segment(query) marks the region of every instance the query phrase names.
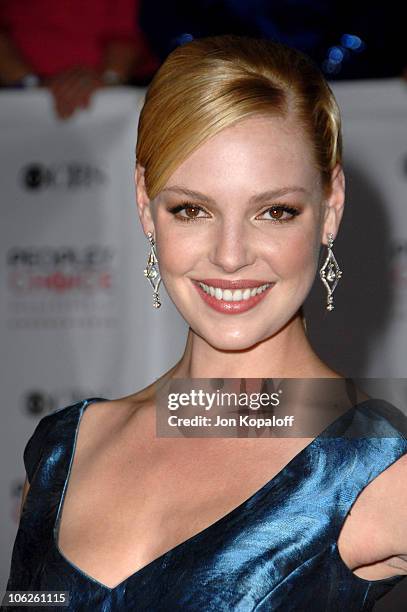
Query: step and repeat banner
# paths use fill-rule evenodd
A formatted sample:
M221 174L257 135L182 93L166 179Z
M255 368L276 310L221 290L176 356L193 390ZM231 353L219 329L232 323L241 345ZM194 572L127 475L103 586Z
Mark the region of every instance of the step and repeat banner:
M22 451L38 420L49 411L91 396L115 398L130 394L150 384L182 356L188 329L160 284L162 308L154 309L152 289L144 275L150 246L138 219L134 183L135 149L138 116L145 93L144 89L117 88L97 93L91 110L79 112L70 120L61 122L54 115L51 97L46 91L4 91L0 93L1 207L0 242L1 295L0 304L2 392L0 462L0 588L5 587L16 529L24 471ZM347 195L342 226L333 248L343 274L335 293L335 311L325 310L326 291L317 277L305 307L308 334L319 355L346 376L407 378L407 86L400 79L373 81L351 81L331 84L342 111Z

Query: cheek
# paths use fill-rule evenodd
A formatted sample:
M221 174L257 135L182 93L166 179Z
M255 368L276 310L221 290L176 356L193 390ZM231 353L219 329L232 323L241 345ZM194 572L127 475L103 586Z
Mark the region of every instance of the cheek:
M181 306L185 301L189 299L190 289L185 281L185 277L191 274L191 270L199 269L199 262L202 261L202 250L198 254L196 241L192 241L186 236L187 232L185 230L184 234L177 232L169 232L164 235L159 243L160 247L156 250L162 282L166 289L172 300L177 306Z
M319 253L319 245L317 232L313 229L298 228L298 230L279 234L277 238L270 238L267 245L268 258L270 265L275 272L281 279L298 277L298 275L304 275L308 278L309 274L314 274L317 265Z
M261 267L265 264L281 279L304 275L304 281L308 282L310 275L315 274L316 267L318 262L320 244L317 219L306 219L299 227L278 227L261 234L255 233L253 237L255 256L262 262ZM193 231L187 222L183 227L178 224L169 223L158 235L156 251L164 282L170 281L170 276L181 276L195 270L202 268L202 259L208 256L208 243L211 239L206 231Z
M167 235L164 240L162 239L159 244L159 249L156 249L157 257L164 276L166 273L178 275L191 269L194 261L194 246L196 250L196 245L191 241L187 240L185 235L177 238L175 236Z
M162 231L157 232L158 237L156 251L158 260L161 265L163 272L162 276L167 273L178 275L186 273L197 266L202 259L203 255L207 250L208 240L208 236L191 228L189 223L185 222L174 223L173 221L162 226Z

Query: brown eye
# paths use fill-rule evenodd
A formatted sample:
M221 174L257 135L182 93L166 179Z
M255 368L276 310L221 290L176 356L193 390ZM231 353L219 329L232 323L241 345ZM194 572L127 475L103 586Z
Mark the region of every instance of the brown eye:
M198 216L200 210L198 207L190 206L186 206L184 209L186 213L189 218L194 219Z
M186 222L193 222L209 218L198 214L207 212L200 206L187 203L183 203L168 210L174 216L177 221Z
M275 222L280 223L291 221L294 217L301 213L297 208L287 205L276 205L271 207L261 214L270 216L266 220ZM286 213L290 216L284 217Z
M283 208L279 207L274 207L270 209L269 210L270 214L274 219L278 220L283 216L284 212Z

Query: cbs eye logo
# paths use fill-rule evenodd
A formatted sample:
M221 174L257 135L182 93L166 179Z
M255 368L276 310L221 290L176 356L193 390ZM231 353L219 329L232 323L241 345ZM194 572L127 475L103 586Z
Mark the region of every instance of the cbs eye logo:
M50 173L48 169L44 166L40 164L31 164L22 169L22 181L24 186L29 190L38 190L50 184Z
M86 163L72 162L63 162L48 166L42 163L38 162L29 163L22 168L20 172L19 181L24 189L31 192L39 192L45 189L71 189L88 188L106 183L106 175L104 171L97 167Z
M24 411L26 415L33 416L39 416L43 415L47 413L54 408L54 401L52 397L48 394L39 390L34 390L27 393L24 398Z

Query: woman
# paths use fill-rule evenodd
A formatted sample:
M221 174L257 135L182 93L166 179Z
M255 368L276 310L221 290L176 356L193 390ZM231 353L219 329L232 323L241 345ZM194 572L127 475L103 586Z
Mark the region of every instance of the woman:
M371 610L375 601L406 575L407 534L405 528L407 439L391 425L391 437L338 438L355 421L374 430L385 421L378 401L357 393L350 408L317 436L280 438L156 437L156 397L161 390L178 379L212 378L279 378L309 380L310 406L315 402L313 380L330 379L344 386L345 378L322 361L308 342L300 312L315 277L321 244L330 246L338 233L344 205L344 177L341 165L340 115L334 98L318 69L300 52L269 41L230 36L194 40L172 52L150 85L139 121L136 176L138 209L143 229L151 244L147 273L154 286L154 305L158 307L160 278L189 328L185 351L179 362L152 385L130 396L111 401L95 397L53 412L41 420L23 452L27 473L19 530L15 543L8 589L70 591L70 610L306 610ZM330 248L326 271L328 310L333 308L333 285L340 276Z

